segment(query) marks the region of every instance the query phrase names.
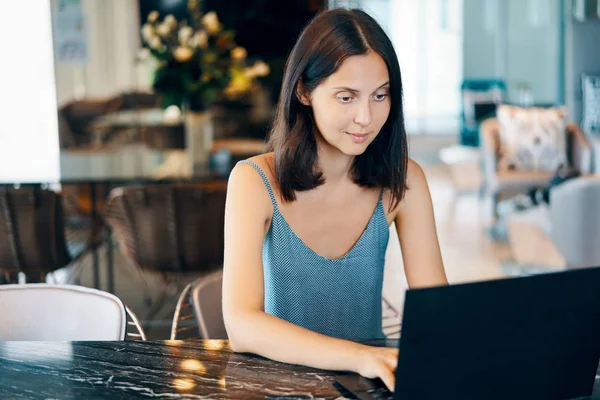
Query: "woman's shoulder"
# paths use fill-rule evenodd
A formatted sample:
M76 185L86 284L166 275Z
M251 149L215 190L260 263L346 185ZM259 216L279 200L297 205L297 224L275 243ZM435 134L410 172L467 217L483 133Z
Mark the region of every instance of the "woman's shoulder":
M410 189L411 185L419 185L426 182L425 174L421 166L417 162L410 158L408 160L406 182L406 186Z
M249 158L243 161L248 161L254 164L260 168L268 176L272 176L272 172L274 163L274 153L270 152L272 153L267 153L254 156ZM238 164L243 164L248 165L247 163L242 162Z
M418 203L418 198L422 197L423 193L423 188L428 186L427 185L425 174L421 166L413 159L408 159L405 185L406 189L403 198L396 204L394 208L390 208L389 213L396 213L400 209L414 203ZM386 204L391 204L391 193L389 189L385 189L383 199ZM417 198L416 201L412 199Z
M234 193L238 193L247 199L251 198L254 200L267 202L271 205L271 200L262 177L255 167L256 166L263 172L269 183L272 187L273 178L272 167L272 153L268 153L252 157L245 160L250 162L238 162L232 170L228 180L228 192Z
M234 178L239 175L241 175L253 181L258 180L256 179L252 179L251 176L255 176L259 180L263 182L260 172L263 172L267 179L271 182L274 180L273 165L274 158L273 157L273 153L268 153L255 156L239 162L235 165L231 173ZM256 167L258 167L258 171Z

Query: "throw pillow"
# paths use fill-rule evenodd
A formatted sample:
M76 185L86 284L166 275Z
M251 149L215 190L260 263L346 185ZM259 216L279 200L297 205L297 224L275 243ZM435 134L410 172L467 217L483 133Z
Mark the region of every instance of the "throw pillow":
M500 126L500 153L498 161L498 170L501 171L513 169L531 171L555 171L560 167L567 166L566 121L566 113L564 108L555 107L549 108L523 108L506 105L499 105L497 115Z

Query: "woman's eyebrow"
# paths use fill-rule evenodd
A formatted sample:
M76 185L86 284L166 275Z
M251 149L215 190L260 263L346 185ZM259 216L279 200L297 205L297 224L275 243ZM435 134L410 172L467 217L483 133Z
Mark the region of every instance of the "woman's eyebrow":
M332 90L343 90L351 92L356 93L360 92L360 90L347 87L334 87L336 88L332 88ZM388 85L389 85L389 81L387 81L381 85L376 89L374 90L376 91Z

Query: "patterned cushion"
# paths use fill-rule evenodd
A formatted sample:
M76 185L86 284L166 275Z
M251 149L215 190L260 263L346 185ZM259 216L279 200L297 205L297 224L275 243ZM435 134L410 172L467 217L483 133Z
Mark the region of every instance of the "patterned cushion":
M600 74L596 75L591 75L583 74L582 77L583 105L583 118L582 127L585 132L590 133L600 133Z
M514 169L532 171L555 171L558 167L567 165L566 148L566 111L562 108L523 108L506 105L498 106L497 116L500 126L499 136L501 145L498 163L498 171L504 171Z

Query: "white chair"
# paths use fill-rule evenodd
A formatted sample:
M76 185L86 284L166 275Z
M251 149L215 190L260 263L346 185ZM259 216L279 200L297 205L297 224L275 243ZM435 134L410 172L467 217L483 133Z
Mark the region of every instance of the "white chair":
M73 285L49 284L11 284L9 285L0 285L0 341L95 341L124 340L126 336L145 340L145 335L135 315L114 295L99 290ZM136 333L127 333L128 325L135 326ZM128 323L127 316L133 321Z
M179 297L174 315L171 334L171 340L177 339L179 334L185 331L197 328L192 324L185 325L182 322L195 319L199 333L203 339L226 339L228 338L223 319L222 306L222 269L197 279L193 282L187 285Z
M552 188L550 192L550 206L542 205L510 216L507 221L509 242L515 259L519 264L528 265L553 267L557 269L590 267L600 265L600 246L598 246L598 237L600 233L600 213L597 208L600 203L600 174L595 174L572 179Z

